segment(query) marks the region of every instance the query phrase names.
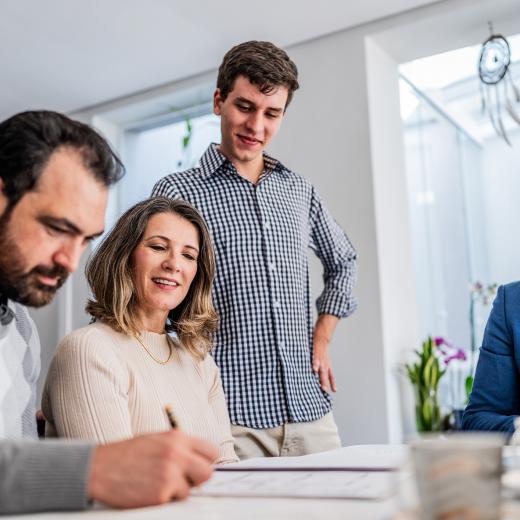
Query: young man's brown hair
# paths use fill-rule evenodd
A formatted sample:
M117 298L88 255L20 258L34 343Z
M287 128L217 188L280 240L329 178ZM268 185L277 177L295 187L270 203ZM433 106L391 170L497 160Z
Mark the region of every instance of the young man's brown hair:
M285 86L288 90L286 109L292 98L294 91L299 88L297 77L298 73L296 65L289 57L286 52L269 42L257 41L248 41L234 47L226 53L219 68L217 82L217 86L224 100L232 90L236 78L241 75L247 77L252 84L256 85L263 94L269 94L279 86Z

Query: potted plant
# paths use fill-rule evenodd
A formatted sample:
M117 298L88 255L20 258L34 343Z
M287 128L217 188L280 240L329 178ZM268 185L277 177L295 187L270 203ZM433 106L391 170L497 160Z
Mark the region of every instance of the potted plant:
M417 358L416 362L405 365L409 380L413 384L415 392L415 409L416 423L418 432L442 431L443 427L443 419L439 402L438 393L438 388L439 382L445 372L441 367L440 359L436 352L436 346L433 338L430 335L422 344L422 348L415 351Z
M422 344L421 350L414 351L418 361L405 365L408 377L414 387L416 404L415 411L417 428L418 432L433 432L460 429L460 422L462 411L458 408L461 400L466 401L461 396L463 391L465 395L463 375L466 369L467 356L465 350L455 347L442 337L433 337L429 336ZM448 372L449 377L443 389L444 407L442 407L439 398L439 385L441 378ZM449 411L443 414L443 408Z

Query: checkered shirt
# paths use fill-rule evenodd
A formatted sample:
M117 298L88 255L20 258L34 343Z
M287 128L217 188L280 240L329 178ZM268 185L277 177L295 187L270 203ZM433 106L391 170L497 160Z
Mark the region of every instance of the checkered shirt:
M331 397L320 388L319 377L311 370L313 329L307 249L311 247L323 264L324 290L316 302L318 313L345 317L354 312L357 304L351 292L355 281L356 253L348 238L326 209L310 183L264 153L265 168L256 185L241 176L229 160L220 153L216 144L211 144L201 159L199 167L169 175L157 183L151 194L183 199L190 202L201 212L209 226L215 246L217 271L214 287L214 304L220 316L220 326L215 338L213 355L220 369L232 423L255 428L271 428L285 423L317 420L331 410Z

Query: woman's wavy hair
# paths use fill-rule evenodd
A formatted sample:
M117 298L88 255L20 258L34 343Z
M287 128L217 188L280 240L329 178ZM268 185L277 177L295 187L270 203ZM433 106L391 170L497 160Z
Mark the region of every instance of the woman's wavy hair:
M198 231L200 244L197 262L197 272L186 296L180 304L169 312L165 332L175 331L182 347L187 349L196 359L203 359L212 346L212 340L218 324L218 316L213 306L211 293L215 270L215 257L208 229L203 218L196 209L183 200L160 197L153 197L136 204L124 213L87 262L85 273L93 295L88 301L85 310L96 320L102 321L118 331L136 337L140 334L137 310L137 292L134 286L133 265L133 253L143 237L148 222L154 214L170 213L180 216L194 225Z

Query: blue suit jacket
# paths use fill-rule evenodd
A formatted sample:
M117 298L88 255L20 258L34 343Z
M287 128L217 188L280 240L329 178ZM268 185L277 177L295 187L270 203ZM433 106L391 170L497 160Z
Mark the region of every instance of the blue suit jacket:
M514 420L520 413L520 282L516 282L499 287L485 331L473 387L468 404L463 416L463 430L490 430L514 433Z

